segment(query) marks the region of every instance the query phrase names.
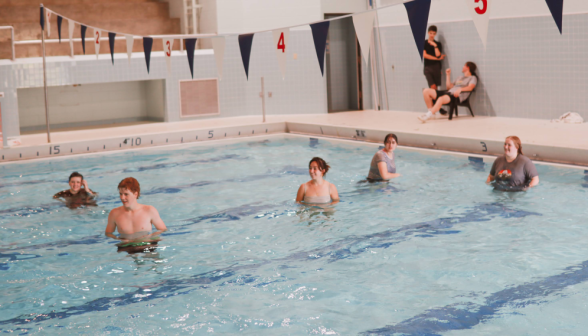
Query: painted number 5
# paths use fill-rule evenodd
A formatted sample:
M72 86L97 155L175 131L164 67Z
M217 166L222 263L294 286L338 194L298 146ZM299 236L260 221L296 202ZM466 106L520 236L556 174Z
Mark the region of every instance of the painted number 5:
M481 2L482 4L475 8L476 13L482 15L486 13L487 9L487 0L475 0L475 3L477 3Z
M171 46L170 41L166 41L166 48L167 48L166 52L166 56L169 56L167 57L171 56Z
M284 40L284 33L282 32L279 39L277 46L277 50L278 49L282 50L283 54L285 52L285 48L286 48Z

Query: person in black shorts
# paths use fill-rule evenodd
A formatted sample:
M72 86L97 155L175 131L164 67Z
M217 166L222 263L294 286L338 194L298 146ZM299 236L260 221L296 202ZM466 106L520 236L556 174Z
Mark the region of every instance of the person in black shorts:
M442 80L442 71L441 61L446 57L443 53L443 48L441 42L435 40L437 32L437 27L433 25L428 28L428 39L424 43L424 72L429 88L436 90L440 88Z
M431 25L428 29L428 39L424 43L424 74L428 83L428 87L434 90L439 90L442 82L442 66L441 61L446 57L443 53L443 47L441 42L435 40L437 32L437 28L435 25ZM441 109L440 114L446 114L445 110Z
M470 95L477 85L478 77L476 73L477 67L475 63L471 62L466 62L462 69L463 76L459 77L453 84L451 81L451 69L446 69L447 76L446 81L447 89L446 91L436 90L429 88L423 90L423 98L428 109L427 113L417 117L424 123L431 118L435 118L436 112L440 111L442 105L454 104L465 101Z

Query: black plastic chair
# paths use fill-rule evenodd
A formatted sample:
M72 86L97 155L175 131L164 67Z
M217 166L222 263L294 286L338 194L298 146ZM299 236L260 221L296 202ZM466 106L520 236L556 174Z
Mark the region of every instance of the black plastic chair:
M460 103L458 98L454 103L453 102L450 106L449 111L449 118L447 119L451 120L453 116L454 112L456 117L458 116L458 107L467 107L469 110L472 117L475 117L470 102L470 100L475 92L475 88L468 97L467 99Z

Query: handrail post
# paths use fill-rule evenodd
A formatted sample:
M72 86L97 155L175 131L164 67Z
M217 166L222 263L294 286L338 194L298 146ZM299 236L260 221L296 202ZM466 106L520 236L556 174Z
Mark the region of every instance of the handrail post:
M14 31L14 27L11 27L11 36L12 54L12 61L14 62L16 59L15 54Z
M44 26L41 27L42 47L43 69L43 77L44 89L45 105L46 119L47 139L48 143L51 143L50 132L50 124L48 108L48 90L47 86L46 65L45 43L44 32ZM43 4L39 4L43 8Z
M376 9L375 23L376 25L375 34L377 35L379 55L380 57L382 72L383 76L384 90L384 94L386 106L386 110L389 110L389 104L387 87L386 72L386 68L382 50L382 46L380 34L380 26L378 17L377 2L378 1L373 1L373 7L371 7Z
M266 121L266 117L265 102L265 96L264 81L264 77L261 77L261 90L260 94L259 94L262 100L262 105L263 123L267 122Z

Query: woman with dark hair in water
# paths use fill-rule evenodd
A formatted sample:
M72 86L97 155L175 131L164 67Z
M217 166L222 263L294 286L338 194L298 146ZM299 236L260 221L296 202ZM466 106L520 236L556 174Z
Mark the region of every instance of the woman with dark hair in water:
M384 143L384 148L375 153L371 162L369 173L367 178L368 182L387 180L401 176L396 172L396 169L394 151L396 148L399 140L395 134L390 133L385 136Z
M309 164L309 173L311 180L301 185L297 193L296 202L310 204L338 203L339 199L337 189L334 184L327 182L324 178L330 167L321 157L313 157Z
M527 157L523 155L521 140L516 136L510 136L505 139L504 148L504 155L499 157L495 160L488 177L486 183L494 182L495 189L509 191L521 191L538 185L539 181L538 173L532 161Z
M443 105L465 101L476 87L478 81L478 77L476 73L477 67L475 63L471 62L466 62L462 69L463 75L457 79L455 83L451 83L451 69L446 69L446 82L447 90L436 90L429 88L423 90L423 97L428 109L427 113L418 117L423 123L432 118L433 118Z

